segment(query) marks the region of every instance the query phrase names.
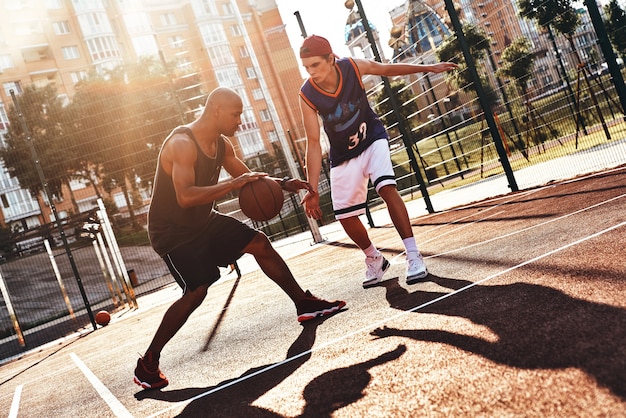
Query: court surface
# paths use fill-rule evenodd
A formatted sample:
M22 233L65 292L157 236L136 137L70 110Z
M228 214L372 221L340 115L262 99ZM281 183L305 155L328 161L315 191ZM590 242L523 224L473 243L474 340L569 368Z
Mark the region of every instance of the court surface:
M257 270L244 273L227 305L235 280L222 281L211 288L206 301L163 351L160 365L171 384L160 391L143 391L131 381L138 354L145 350L168 304L177 298L180 290L173 286L139 300L140 309L116 312L110 325L76 338L70 338L0 366L0 409L5 417L168 417L172 416L241 417L468 417L485 416L626 417L626 168L622 167L413 218L414 232L431 274L424 282L408 286L404 281L404 260L401 242L394 228L385 224L369 230L374 241L393 264L383 283L371 289L362 289L363 255L339 232L320 244L296 243L279 247L300 284L320 297L346 299L347 309L329 318L298 325L294 306L279 288Z

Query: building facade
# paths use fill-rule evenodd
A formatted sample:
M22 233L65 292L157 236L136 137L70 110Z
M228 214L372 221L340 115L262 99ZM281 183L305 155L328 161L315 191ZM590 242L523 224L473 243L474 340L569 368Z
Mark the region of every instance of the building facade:
M5 132L8 125L8 110L12 103L10 93L20 94L27 85L44 86L53 83L62 99L69 102L75 93L76 85L94 72L102 75L122 64L149 57L162 62L173 80L193 76L204 95L217 86L231 87L240 94L245 104L241 127L233 140L238 156L248 161L260 156L273 154L277 147L288 150L305 135L298 112L298 90L303 81L276 4L273 0L244 1L228 0L2 0L0 4L0 93L0 136ZM50 222L51 214L43 195L36 200L10 176L10 169L1 165L0 170L0 223L24 229ZM74 181L72 187L80 212L94 207L96 199L93 189L83 182ZM61 217L73 211L69 198L55 203ZM113 191L113 198L122 212L126 203L118 191ZM199 110L187 107L183 104L184 111L193 114Z

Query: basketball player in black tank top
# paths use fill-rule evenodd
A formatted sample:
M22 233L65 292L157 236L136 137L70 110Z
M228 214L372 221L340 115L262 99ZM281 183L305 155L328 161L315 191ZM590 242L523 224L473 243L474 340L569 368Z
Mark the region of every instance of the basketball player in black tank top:
M174 278L183 290L183 295L168 308L146 352L137 362L133 381L144 388L162 388L169 382L159 369L159 357L164 346L184 324L190 315L203 301L210 285L220 278L219 266L225 267L233 263L245 253L253 255L264 273L277 284L294 302L300 322L338 312L346 303L342 301L326 301L313 296L298 285L285 262L275 250L265 235L232 217L214 211L214 201L267 174L253 172L236 156L228 137L234 135L240 124L243 107L241 98L232 89L218 88L210 94L200 117L186 126L177 128L164 141L159 155L152 199L148 217L148 229L152 246L167 264ZM285 190L296 193L299 189L313 190L309 184L296 178L282 182ZM231 179L219 182L219 173L222 167L231 175Z

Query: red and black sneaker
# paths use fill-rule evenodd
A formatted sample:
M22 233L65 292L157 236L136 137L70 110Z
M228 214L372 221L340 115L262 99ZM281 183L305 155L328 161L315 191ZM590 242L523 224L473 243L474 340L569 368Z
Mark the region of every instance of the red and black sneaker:
M298 321L302 322L316 318L331 315L339 311L346 305L346 301L327 301L313 296L307 289L306 293L306 297L298 303L297 307Z
M155 389L162 388L168 385L168 380L161 372L159 368L159 360L154 358L153 352L147 352L145 356L138 359L134 374L134 382L138 385L145 389Z

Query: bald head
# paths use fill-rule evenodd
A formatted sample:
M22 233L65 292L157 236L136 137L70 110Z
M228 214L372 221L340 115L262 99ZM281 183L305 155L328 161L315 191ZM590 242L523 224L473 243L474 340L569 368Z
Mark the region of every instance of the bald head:
M218 87L210 93L206 103L206 108L213 108L228 107L233 105L237 105L241 103L241 99L239 95L233 90L229 88L223 87Z
M224 87L218 87L210 93L203 112L198 123L206 124L216 130L217 133L228 136L233 136L241 123L241 115L243 111L243 103L241 98L234 90Z

